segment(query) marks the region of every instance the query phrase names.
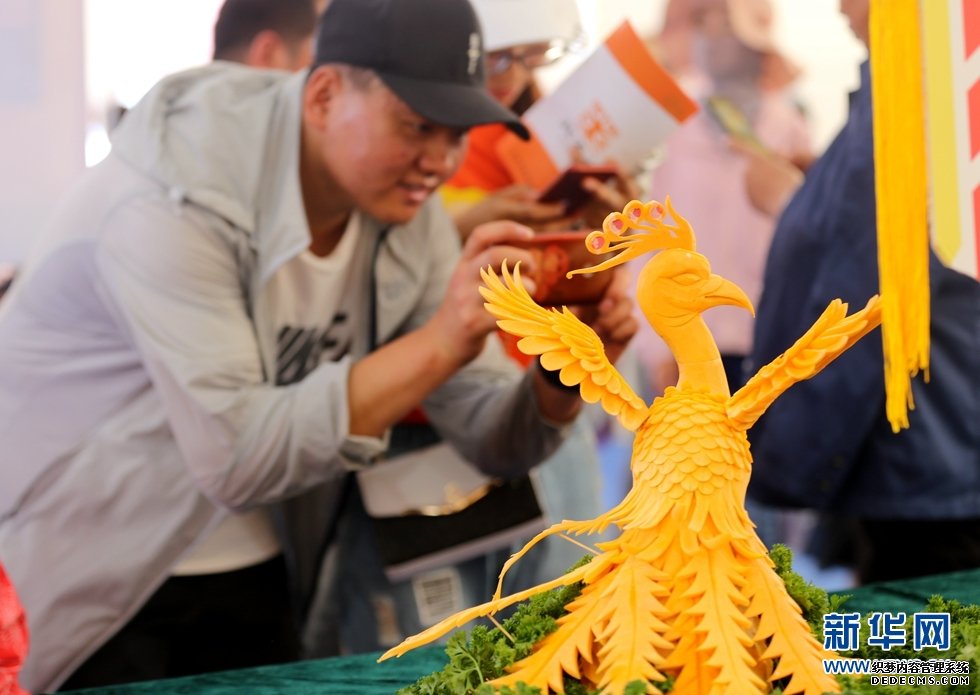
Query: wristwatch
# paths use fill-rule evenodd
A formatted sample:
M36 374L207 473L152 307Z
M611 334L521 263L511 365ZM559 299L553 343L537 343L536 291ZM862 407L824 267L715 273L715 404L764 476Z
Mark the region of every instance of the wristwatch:
M559 371L554 369L554 371L545 369L538 360L536 364L544 379L548 384L556 388L564 391L568 393L579 394L579 386L577 385L570 386L566 385L560 381Z

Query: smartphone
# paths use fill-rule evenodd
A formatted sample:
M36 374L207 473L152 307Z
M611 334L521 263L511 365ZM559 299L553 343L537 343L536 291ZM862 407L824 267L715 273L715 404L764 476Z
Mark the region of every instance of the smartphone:
M549 307L565 305L591 304L600 301L614 275L610 272L577 275L569 279L566 275L570 270L597 265L613 254L596 255L589 252L585 243L589 231L543 232L526 241L512 242L516 246L528 249L534 258L536 270L528 275L535 281L537 288L533 298L538 304Z
M559 175L538 198L538 202L547 203L561 202L565 204L565 212L569 213L581 207L592 197L592 193L582 187L582 181L589 176L604 182L617 176L618 171L615 167L607 166L594 166L579 164L574 164Z
M727 135L758 148L760 152L768 153L769 149L760 141L747 117L735 103L725 97L713 96L706 100L707 111Z

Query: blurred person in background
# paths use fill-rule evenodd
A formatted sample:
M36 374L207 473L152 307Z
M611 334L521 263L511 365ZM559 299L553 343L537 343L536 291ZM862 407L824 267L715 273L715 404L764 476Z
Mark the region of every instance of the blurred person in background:
M240 63L253 67L294 71L309 67L313 57L313 38L318 16L322 11L326 0L224 0L213 30L213 59Z
M494 147L505 131L493 125L473 129L467 154L458 172L439 190L463 235L473 225L492 220L515 219L535 228L563 230L586 227L598 230L608 212L622 209L635 194L636 187L623 175L609 185L592 178L584 183L592 191L593 201L570 217L559 203L536 203L536 192L526 186L512 183ZM523 115L541 95L534 71L549 66L581 47L585 39L575 0L472 0L485 34L488 91L500 104ZM552 522L573 518L590 518L603 512L601 475L595 417L603 417L600 410L587 408L577 420L574 431L556 453L537 469L545 500ZM548 538L517 564L509 591L516 591L547 581L568 570L584 554L581 548L559 538ZM517 350L515 337L498 332L512 358L527 368L534 360Z
M895 435L886 417L882 345L880 339L863 339L820 374L783 394L749 432L755 463L747 494L756 501L785 508L818 509L830 520L854 519L858 578L865 583L980 567L980 282L943 265L930 249L930 360L928 384L921 375L911 381L915 408L909 412L909 428ZM763 293L758 305L751 366L765 365L798 339L835 297L858 308L878 291L874 145L870 69L867 60L861 67L861 86L851 97L847 122L824 154L810 168L802 185L790 162L770 154L747 151L746 187L759 209L779 216L765 271ZM857 38L868 45L868 0L842 0L841 8Z
M439 191L464 239L477 224L502 218L519 221L541 231L566 231L570 229L599 229L608 212L622 209L629 200L642 197L632 172L623 172L608 183L589 177L582 183L593 197L573 215L568 215L560 203L537 203L539 191L515 182L495 149L506 130L492 125L472 130L465 160L459 170ZM542 96L536 73L582 48L585 40L576 0L479 0L474 2L487 38L487 89L501 104L522 115ZM555 518L568 518L595 508L602 510L618 502L629 488L629 443L620 427L605 416L600 408L588 407L577 425L578 454L570 441L555 464L541 470L542 479L548 482L546 495ZM552 572L577 552L572 546L560 550L553 538L543 543L543 553L554 559L540 558L515 569L514 590L539 572ZM499 331L509 354L522 365L531 361L516 348L516 337ZM601 469L578 480L569 478L573 460L579 460L587 471L598 465ZM637 371L635 350L628 349L618 367L626 374ZM588 490L598 476L599 484Z
M561 203L536 203L539 192L526 185L516 183L497 154L496 146L507 129L488 126L474 129L470 135L466 157L458 172L439 190L464 239L475 226L487 221L506 219L520 222L536 228L568 230L574 226L599 228L607 212L620 209L636 195L636 190L627 176L621 176L611 185L590 178L586 184L593 194L593 202L573 217L568 217ZM487 63L487 88L499 103L520 115L526 112L541 95L534 70L552 65L583 44L583 32L575 0L473 0L486 37Z
M475 224L496 219L516 219L540 230L600 229L605 216L640 195L632 178L622 173L607 184L590 177L583 184L592 194L592 199L573 215L568 215L560 203L536 203L537 193L526 186L513 183L496 152L495 145L504 132L494 125L473 129L466 158L458 171L439 191L463 234ZM472 0L485 32L487 56L487 88L498 102L522 115L541 97L535 71L553 64L584 46L584 34L575 0ZM549 511L554 520L585 517L603 511L603 482L596 433L609 424L600 408L586 408L569 440L538 470ZM524 567L516 566L511 591L541 583L568 569L582 554L581 548L552 537L538 546L525 558ZM515 337L499 331L509 354L519 363L527 367L533 361L517 349ZM629 351L619 369L629 369Z
M582 30L575 0L472 0L484 31L487 60L487 89L500 104L522 115L540 95L534 76L535 70L556 63L582 42ZM525 186L512 183L496 153L495 144L505 131L492 125L473 129L467 154L458 172L439 190L464 235L473 225L494 220L514 219L533 227L565 220L569 228L574 222L566 217L562 203L536 203L536 192ZM587 412L582 413L567 441L537 471L551 522L572 518L590 518L601 513L601 482L596 437ZM523 590L566 572L583 555L583 549L557 537L544 541L513 569L517 572L509 591ZM514 337L498 332L512 358L527 368L534 360L517 350ZM617 193L613 204L621 208L627 202ZM614 207L599 213L604 217Z
M754 303L760 298L764 264L775 225L771 217L755 209L746 193L744 181L746 160L741 151L732 147L732 136L720 123L708 101L722 99L722 107L741 117L758 139L758 146L781 154L784 159L807 159L812 151L805 121L789 90L797 71L776 47L771 36L773 17L769 0L670 0L666 8L662 33L653 41L656 54L689 95L699 101L702 109L678 129L665 143L661 163L651 173L649 197L660 200L669 194L675 207L688 217L697 235L698 248L711 262L713 270L741 286ZM721 352L731 390L736 390L744 381L742 363L752 344L752 316L745 312L720 309L704 316ZM641 328L641 358L654 380L657 393L676 382L676 366L666 346L649 328Z
M309 67L313 56L312 47L318 18L328 0L226 0L220 8L213 30L213 59L246 65L253 68L295 71ZM106 131L111 132L127 112L127 108L119 104L112 104L107 108Z

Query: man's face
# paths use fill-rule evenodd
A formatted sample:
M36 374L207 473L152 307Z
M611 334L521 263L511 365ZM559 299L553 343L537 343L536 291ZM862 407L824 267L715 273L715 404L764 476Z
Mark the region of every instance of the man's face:
M341 83L330 92L323 109L323 125L315 154L328 180L345 194L355 207L380 220L391 223L404 223L412 219L427 199L459 166L464 150L465 134L463 130L435 124L418 115L376 78L371 78L366 85L351 80L349 73L341 72Z

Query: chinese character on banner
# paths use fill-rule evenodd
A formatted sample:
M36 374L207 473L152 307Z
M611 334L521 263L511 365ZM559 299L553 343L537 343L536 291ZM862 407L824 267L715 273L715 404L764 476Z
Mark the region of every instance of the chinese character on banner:
M867 642L869 646L876 646L888 652L894 646L901 646L906 644L906 634L904 625L907 617L904 612L895 614L888 612L875 612L870 615L868 619L870 634Z
M593 101L587 110L579 116L579 125L584 136L590 147L596 151L603 151L608 145L610 140L617 135L619 131L613 123L608 113L598 101Z
M913 614L913 648L917 651L926 648L935 648L942 651L950 650L950 631L951 621L949 613L917 613Z
M835 651L847 651L859 649L860 614L855 612L846 614L836 613L828 613L823 617L824 649Z

